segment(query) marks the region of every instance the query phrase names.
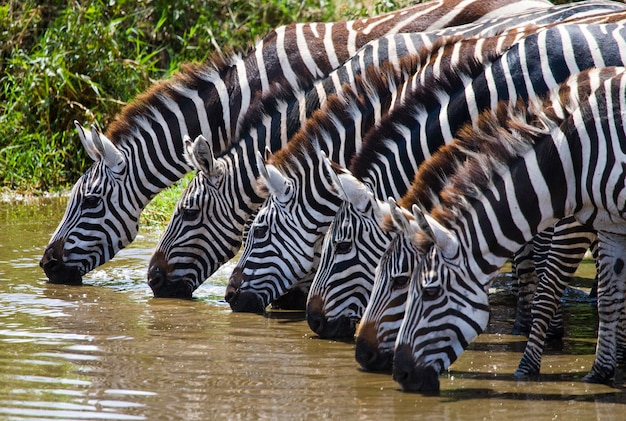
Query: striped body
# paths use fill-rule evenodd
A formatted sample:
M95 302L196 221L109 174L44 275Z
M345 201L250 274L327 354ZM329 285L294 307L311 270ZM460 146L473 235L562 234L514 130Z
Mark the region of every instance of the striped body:
M455 129L478 114L476 110L490 107L490 98L506 98L509 94L525 96L533 95L564 79L568 74L579 70L576 66L583 68L604 65L606 60L621 63L620 47L624 41L620 34L606 37L599 26L591 31L606 40L602 47L607 51L607 57L596 57L582 53L596 50L595 37L587 34L587 26L564 25L540 32L535 36L530 36L507 52L503 58L489 68L464 91L464 84L473 78L458 76L458 89L429 96L427 100L415 100L401 118L395 112L390 126L399 133L415 136L415 148L411 149L411 141L399 149L394 141L387 144L394 163L388 166L400 173L393 180L404 180L408 187L413 172L423 155L427 156L446 140L450 140ZM269 237L262 235L257 239L249 238L239 263L229 281L229 290L256 296L262 310L278 294L283 293L296 282L311 279L315 270L322 237L343 200L323 183L317 185L311 180L302 181L306 174L318 174L323 170L304 156L297 164L288 169L290 182L299 190L299 195L292 195L289 202L271 197L266 207L260 211L253 226L263 230L271 226L275 237L282 241L269 241ZM570 67L568 44L581 51L580 63ZM397 182L393 183L384 174L378 187L393 192ZM433 60L439 70L442 62L449 64L447 60ZM452 61L458 59L464 63L463 56L450 55ZM561 52L556 48L562 41L566 46ZM546 68L555 69L554 74L544 74ZM511 78L508 74L512 66L517 66ZM457 93L452 101L448 101L453 92ZM426 90L430 84L421 82ZM470 57L479 57L480 54L473 53ZM257 304L254 311L260 311ZM405 131L401 126L406 122ZM245 301L254 301L247 297ZM374 161L379 158L369 157Z
M307 309L307 318L312 329L323 337L351 336L369 298L369 291L373 282L376 265L394 235L379 228L386 211L386 203L374 198L401 195L416 167L413 162L419 162L439 140L450 140L455 129L454 120L447 117L457 115L459 109L452 105L449 111L441 111L446 120L452 123L446 134L435 125L435 132L422 129L427 134L428 144L420 142L420 137L411 139L410 132L420 130L421 122L429 119L422 110L415 110L411 118L399 117L393 112L388 117L391 123L385 134L383 123L378 130L374 144L366 142L364 148L352 163L351 168L356 177L375 189L374 195L357 197L353 201L369 202L362 211L348 200L343 203L332 224L324 244L320 266L309 293ZM524 97L540 94L567 75L563 63L571 59L573 50L579 55L594 54L597 48L595 40L573 33L549 39L550 35L537 47L526 41L528 45L511 52L486 73L485 78L492 81L488 91L480 87L485 79L476 81L472 84L475 90L468 90L461 100L461 113L470 114L463 101L470 105L474 98L496 98L514 98L518 94ZM551 254L552 261L539 263L541 276L553 278L555 283L562 277L560 289L573 273L594 235L576 224L576 228L566 222L558 225L554 240L560 250ZM600 34L599 42L605 55L614 57L607 61L601 57L580 61L577 65L569 66L568 71L574 73L587 67L602 66L607 63L621 64L622 48L620 35L609 46L604 42L605 36ZM549 324L552 312L542 312L541 315ZM375 342L365 345L369 350L378 347ZM525 74L535 87L523 82ZM408 153L404 152L405 143L412 149ZM537 70L541 61L543 75ZM381 336L392 337L386 331ZM561 53L554 52L563 45ZM486 105L479 105L477 109L484 109ZM382 349L390 349L388 342ZM563 291L554 293L560 296ZM511 74L507 74L507 66Z
M254 160L254 153L267 144L272 151L284 145L291 137L290 133L301 125L313 109L324 103L330 92L335 92L341 84L354 85L354 74L361 72L366 63L375 65L377 60L387 60L393 62L394 57L432 45L435 40L448 33L454 33L453 28L449 30L382 38L372 43L350 61L309 90L301 90L286 97L282 92L271 91L262 101L267 105L258 108L242 125L240 134L250 147L244 147L242 142L232 147L232 159L225 154L217 160L233 162L226 167L237 167L238 174L229 174L231 178L223 192L217 192L207 178L197 177L180 200L174 215L153 256L148 277L156 296L178 296L187 297L224 262L234 255L242 238L239 232L245 218L253 212L263 198L253 191L257 170ZM569 6L561 16L553 11L527 13L518 20L548 22L579 14L596 14L616 9L615 4L599 3ZM462 27L463 33L478 33L483 30L498 31L510 23L511 17L496 22L488 21ZM184 220L193 212L199 217L189 221ZM341 154L352 153L348 148L337 152ZM208 207L218 208L216 213Z
M237 137L237 131L254 97L276 85L297 89L323 77L339 66L370 40L394 33L420 31L471 22L489 12L509 5L505 0L483 1L442 0L424 3L395 12L367 19L333 23L295 24L277 28L261 41L244 58L237 56L208 65L187 65L170 81L159 83L124 109L105 135L80 129L80 137L88 153L95 163L75 184L64 216L47 246L40 263L50 282L80 284L83 275L110 259L136 237L140 212L156 194L182 177L190 168L183 156L183 135L204 135L213 146L215 153L223 151ZM528 3L539 7L542 1Z
M581 105L568 89L544 101L530 102L529 107L503 105L494 113L482 114L477 129L466 128L451 146L429 161L429 167L417 173L416 182L430 180L434 174L440 179L438 170L443 156L447 167L452 156L464 156L440 183L442 190L433 189L427 184L415 185L419 198L428 198L424 208L433 207L431 213L423 213L415 206L413 212L420 232L411 239L419 252L417 267L412 277L405 316L397 338L394 360L394 378L405 390L434 391L439 389L438 374L450 365L487 325L489 314L487 287L513 251L557 220L570 215L598 231L598 311L600 322L595 363L583 380L593 382L607 382L613 377L616 362L617 324L624 307L623 258L626 246L626 226L624 222L626 146L626 74L623 69L590 70L588 88L592 93Z

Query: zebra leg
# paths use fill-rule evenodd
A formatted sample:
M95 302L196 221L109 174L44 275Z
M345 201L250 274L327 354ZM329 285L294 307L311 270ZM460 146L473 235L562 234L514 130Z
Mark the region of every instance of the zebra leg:
M617 329L624 307L624 286L623 277L625 269L624 251L626 251L626 237L606 232L598 232L599 245L598 262L598 314L599 318L598 337L595 360L591 370L582 380L591 383L607 383L611 381L615 372L617 352Z
M577 269L589 246L596 237L595 232L580 224L573 218L564 218L555 225L549 241L549 247L535 247L538 264L537 268L539 283L532 305L532 327L524 354L514 375L519 378L531 377L539 374L542 355L546 339L552 330L553 334L558 326L554 321L560 319L560 338L563 333L562 323L561 304L560 300L566 287Z
M517 290L518 296L515 321L513 327L512 334L528 336L532 325L531 308L531 304L537 285L537 276L533 259L533 243L529 242L514 254L512 265L513 267L513 275L517 281Z

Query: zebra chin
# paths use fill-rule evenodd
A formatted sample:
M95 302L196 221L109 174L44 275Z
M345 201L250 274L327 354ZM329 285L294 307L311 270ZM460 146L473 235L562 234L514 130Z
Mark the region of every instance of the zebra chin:
M357 319L345 316L340 316L333 319L328 319L324 314L322 309L323 305L322 299L318 296L314 296L309 299L306 308L306 316L307 322L311 330L317 334L321 339L339 339L354 338Z
M394 358L392 375L394 380L400 384L403 392L418 392L426 394L438 394L440 390L439 373L436 368L431 365L417 365L414 360L411 347L405 344L401 344L396 348Z
M361 366L364 371L381 372L391 372L393 361L393 349L382 350L364 338L357 336L355 350L355 359Z

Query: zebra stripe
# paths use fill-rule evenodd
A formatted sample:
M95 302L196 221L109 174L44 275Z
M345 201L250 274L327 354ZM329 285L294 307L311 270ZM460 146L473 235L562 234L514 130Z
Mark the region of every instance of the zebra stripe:
M275 236L298 239L290 241L295 245L291 250L280 246L284 243L276 240L270 244L266 237L262 235L263 248L249 237L238 265L230 280L227 289L231 299L237 297L236 292L247 295L245 301L247 308L259 312L275 297L270 295L276 291L284 292L297 281L305 281L312 278L317 263L322 236L339 208L341 201L337 194L333 196L332 208L328 204L329 184L324 182L318 185L307 179L305 183L301 184L308 174L318 174L323 171L314 157L307 163L307 155L302 153L302 159L293 158L297 163L283 165L292 167L284 170L292 173L288 177L298 193L292 196L292 201L299 201L297 206L291 201L286 204L272 203L275 199L271 196L267 206L259 212L250 231L257 225L262 231L270 227ZM391 129L395 130L402 126L403 118L407 120L408 133L412 132L419 137L418 123L424 121L428 132L427 143L417 144L429 150L434 150L443 143L440 117L444 112L459 126L468 119L465 97L485 97L484 77L471 86L466 94L458 95L449 107L439 103L452 92L439 92L423 97L429 100L421 101L402 117L395 114ZM525 42L536 51L547 48L546 43L571 37L585 52L588 43L578 35L582 27L569 25L571 33L561 33L558 27L546 30L550 39L541 31L535 36L526 38ZM396 165L388 165L392 169L401 168L404 174L411 173L417 165L407 158L415 156L418 152L414 150L401 153L393 149L390 155L395 159ZM522 70L530 73L538 85L543 84L541 61L537 59L527 63L529 67ZM509 59L503 59L486 70L498 75L497 79L505 82L510 79L501 67ZM563 59L563 53L551 51L551 64L556 70ZM423 103L431 103L435 112L425 112ZM612 51L619 51L620 40L613 40ZM508 56L513 60L520 54L516 47ZM315 195L324 195L324 201L320 206L315 200ZM463 72L458 76L451 72L450 78L463 79ZM372 163L381 160L380 156L370 156ZM524 95L528 90L517 87L519 94ZM394 174L384 180L402 178ZM594 66L593 62L583 61L587 67ZM454 82L457 86L471 78ZM430 67L420 73L430 73ZM254 299L250 298L250 294L256 295ZM389 189L397 188L389 184ZM424 87L431 88L426 82ZM466 41L467 45L472 45L470 41ZM472 58L476 52L471 51ZM597 31L602 35L598 26Z
M271 32L245 57L235 55L228 59L215 58L212 64L187 64L170 80L157 83L124 109L105 134L84 131L83 143L96 162L76 183L64 215L45 250L40 263L51 283L82 283L82 276L111 258L134 239L137 233L139 216L144 207L156 194L182 177L190 168L184 158L184 135L196 136L201 134L209 140L215 153L223 152L234 139L252 98L276 85L298 89L303 86L310 86L320 72L310 73L307 66L314 62L324 76L349 58L355 50L371 40L400 31L421 31L434 25L439 27L437 11L441 14L457 9L455 24L469 23L489 11L507 5L507 0L488 1L489 9L473 12L471 5L460 6L456 0L446 0L420 4L398 11L366 19L328 24L315 23L283 26ZM107 152L121 154L125 167L116 172L106 165ZM347 39L355 40L349 45L345 44ZM298 32L309 34L299 38ZM122 212L115 212L126 204ZM485 2L474 0L477 5Z
M167 230L153 257L148 277L151 284L155 285L155 294L159 296L170 296L167 289L178 290L178 287L168 287L172 283L182 281L188 285L189 292L184 296L189 296L224 260L229 258L236 250L229 250L223 246L221 254L215 255L210 248L215 244L225 244L225 240L206 233L209 229L198 223L192 229L181 220L181 209L192 206L198 208L203 199L197 197L192 199L188 193L180 202ZM279 140L287 142L291 128L298 128L303 119L305 107L317 108L326 98L325 92L332 92L340 85L339 80L350 82L355 72L347 64L315 86L304 96L304 92L293 94L290 100L293 105L293 95L306 104L300 107L300 119L279 115L263 122L272 111L264 110L265 105L250 111L249 115L257 116L248 118L242 123L240 132L244 133L257 130L261 133L260 138L270 138L276 142L275 135L266 133L264 126L270 127L268 121L274 122L286 118L288 127L287 136ZM373 64L382 57L389 59L391 55L418 50L420 46L432 46L435 40L448 33L454 33L453 29L425 34L414 33L404 37L382 38L371 46L370 53L360 53L364 62ZM531 22L541 22L547 19L558 19L553 11L542 13L536 12L519 15ZM593 8L589 3L575 7L568 7L566 15L576 14L575 10L587 15L601 12L598 7ZM224 214L214 215L209 213L203 216L206 224L233 224L227 220L232 218ZM495 31L502 30L502 22L491 21L473 25L472 30L477 33L486 28ZM242 162L251 178L256 176L256 167L252 164L253 154L240 153L238 157L244 157L247 163ZM256 209L255 198L241 204L246 208ZM273 99L280 103L283 99L280 92L268 94L270 101L275 94L279 97ZM194 189L194 195L201 193L199 186ZM235 208L232 213L241 212ZM471 30L466 27L463 31L467 32ZM207 184L206 189L214 188ZM245 175L239 179L245 181ZM224 203L231 200L224 198ZM272 143L271 149L277 147ZM244 186L247 190L252 189ZM226 209L226 205L221 208Z
M626 159L623 149L626 139L624 121L626 102L626 75L625 68L590 70L588 89L599 85L580 106L571 95L556 94L545 101L531 101L526 109L522 104L501 106L496 113L481 114L480 129L468 129L441 155L460 155L466 158L447 180L439 193L422 184L420 195L429 194L439 200L429 215L414 207L414 214L420 233L412 239L420 253L418 266L412 277L405 317L397 337L394 361L394 379L406 390L434 391L439 389L438 374L450 365L487 325L489 310L486 288L510 253L557 220L569 214L598 231L598 311L600 320L596 358L592 368L583 380L590 382L607 382L613 377L616 363L617 324L622 313L624 298L622 275L626 233L622 212L626 191L623 169ZM416 182L428 175L430 171L420 169ZM430 169L438 169L437 158L432 157ZM562 103L555 106L555 97Z
M376 265L393 235L378 228L384 214L385 204L372 200L370 207L377 208L378 212L360 212L348 201L342 204L342 209L331 225L330 236L322 253L322 263L309 293L309 303L307 315L311 328L323 337L332 337L336 335L351 336L356 322L365 309L354 303L367 302ZM374 197L400 196L408 186L404 182L406 175L398 173L407 167L406 173L412 174L416 167L408 157L420 159L429 155L429 148L436 148L441 142L452 139L441 133L455 131L459 123L466 120L457 117L452 129L440 130L439 125L429 131L421 122L427 120L424 109L411 110L408 117L402 117L399 111L390 113L388 117L391 123L386 131L384 122L371 137L375 142L367 142L350 167L356 177L375 189ZM466 94L455 100L457 105L441 106L442 114L454 116L471 114L468 109L474 98L512 97L524 96L529 92L540 92L555 84L555 78L562 78L564 72L560 70L561 75L539 75L543 68L559 69L562 62L566 61L567 49L559 54L551 50L545 63L538 59L537 55L547 57L541 51L546 50L548 42L556 42L574 47L582 56L595 48L595 41L589 37L581 40L577 32L584 33L584 27L563 36L559 31L567 31L568 25L559 30L546 31L537 36L540 41L533 45L533 39L522 42L489 69L485 74L473 82L474 90L468 88ZM570 228L557 232L556 241L588 241L589 233L579 227L578 234ZM552 276L571 277L582 254L579 250L577 256L570 255L571 263L569 267L548 268ZM611 46L603 45L614 64L621 64L622 47L616 38ZM531 90L525 83L529 77L521 75L531 75L533 83L539 87ZM579 67L604 65L606 59L597 63L589 62ZM399 151L398 144L407 145L409 152ZM415 132L423 130L418 137L411 138L411 129ZM485 82L499 80L499 86L494 83ZM513 76L506 75L514 68ZM566 253L562 245L559 253ZM547 80L544 87L542 81L544 76ZM427 144L420 139L429 139ZM605 43L608 38L601 36ZM440 119L437 124L444 125ZM403 121L406 126L397 121Z

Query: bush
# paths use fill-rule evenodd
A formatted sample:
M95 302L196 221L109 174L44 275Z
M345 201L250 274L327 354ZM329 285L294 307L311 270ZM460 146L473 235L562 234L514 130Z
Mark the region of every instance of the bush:
M79 177L91 163L81 147L72 120L86 124L95 121L106 127L125 103L150 86L154 81L168 76L185 61L205 61L214 51L245 51L274 27L296 21L326 21L366 15L364 7L345 5L338 11L333 3L308 0L233 0L193 0L174 2L163 0L99 0L70 2L49 1L44 5L33 0L11 1L0 6L0 179L4 188L35 190L56 190L65 188ZM394 2L377 3L373 11L380 12L399 7Z

